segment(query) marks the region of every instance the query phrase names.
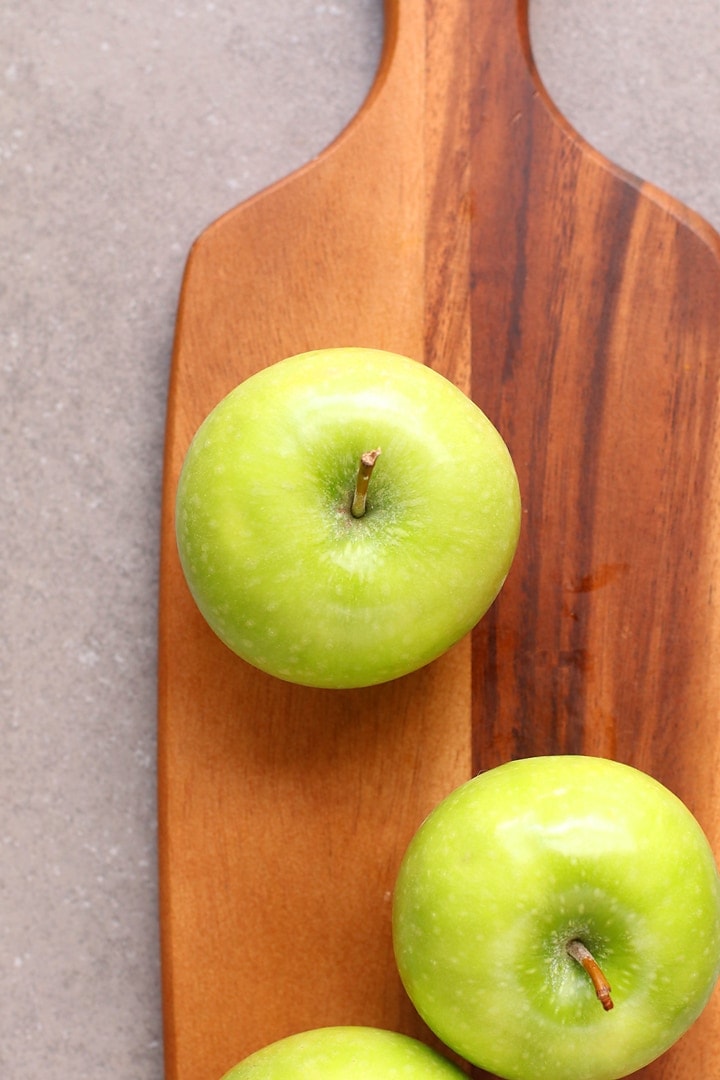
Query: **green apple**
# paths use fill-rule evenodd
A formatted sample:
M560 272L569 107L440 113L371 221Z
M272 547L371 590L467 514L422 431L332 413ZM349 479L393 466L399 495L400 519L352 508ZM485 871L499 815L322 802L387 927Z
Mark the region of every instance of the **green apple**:
M444 1043L472 1063L509 1080L617 1080L657 1058L682 1035L702 1011L716 982L720 965L720 895L716 865L707 840L696 819L673 793L643 772L610 760L578 756L550 756L513 761L477 776L449 795L419 827L402 861L393 901L393 936L398 967L409 996L425 1021Z
M222 1080L393 1080L466 1080L464 1074L452 1064L429 1047L410 1037L381 1029L365 1027L327 1027L289 1036L259 1050L230 1070Z
M176 498L176 534L181 563L193 597L211 627L232 650L258 668L291 682L326 687L351 687L382 683L426 665L466 634L492 604L508 573L519 537L520 505L517 477L506 444L482 411L450 381L417 361L378 350L343 347L286 358L248 378L220 402L200 426L185 458Z

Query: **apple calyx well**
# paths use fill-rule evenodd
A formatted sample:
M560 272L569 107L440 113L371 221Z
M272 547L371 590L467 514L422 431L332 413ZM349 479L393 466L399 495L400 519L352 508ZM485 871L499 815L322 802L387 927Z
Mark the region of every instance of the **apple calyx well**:
M592 954L580 940L574 939L569 941L566 947L568 954L584 968L592 982L599 1000L605 1010L609 1011L615 1006L611 997L611 988L606 978Z
M379 448L362 454L357 476L355 490L351 506L351 513L354 518L363 517L366 511L367 495L370 478L375 464L381 452Z

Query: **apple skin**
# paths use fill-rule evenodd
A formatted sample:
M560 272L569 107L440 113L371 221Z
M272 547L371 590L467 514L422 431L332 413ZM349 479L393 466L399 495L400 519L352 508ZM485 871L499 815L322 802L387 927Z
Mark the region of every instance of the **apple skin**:
M230 1070L222 1080L390 1080L394 1078L405 1080L466 1080L465 1074L431 1048L408 1036L376 1028L347 1026L321 1028L289 1036L259 1050Z
M517 547L521 508L516 472L504 441L479 408L451 382L417 361L378 350L348 348L317 351L282 360L250 377L220 402L200 427L186 455L176 496L176 534L181 563L192 595L208 623L227 646L254 666L290 682L332 688L370 685L388 681L429 663L465 635L488 609L503 584ZM378 447L382 451L371 478L366 515L353 518L350 508L361 455Z
M402 862L393 899L393 934L397 963L406 990L423 1019L443 1042L472 1063L509 1080L618 1080L657 1058L683 1034L702 1011L717 979L720 963L720 895L715 860L703 831L683 802L647 774L610 760L578 756L549 756L512 761L476 777L449 795L420 826ZM611 985L614 1009L605 1013L582 966L566 954L566 943L579 938L592 952Z

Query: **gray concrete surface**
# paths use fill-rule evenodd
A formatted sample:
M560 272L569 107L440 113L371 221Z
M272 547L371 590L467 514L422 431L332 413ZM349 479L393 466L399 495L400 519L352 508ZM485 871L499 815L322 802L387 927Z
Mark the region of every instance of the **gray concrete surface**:
M321 151L359 107L373 77L382 39L382 0L174 0L128 0L109 6L89 0L5 0L0 9L0 445L0 1074L4 1080L159 1080L163 1075L157 937L155 841L155 648L159 502L165 395L176 302L185 255L196 234L217 215ZM715 0L533 0L533 43L544 82L567 117L602 152L681 198L720 227L720 4Z

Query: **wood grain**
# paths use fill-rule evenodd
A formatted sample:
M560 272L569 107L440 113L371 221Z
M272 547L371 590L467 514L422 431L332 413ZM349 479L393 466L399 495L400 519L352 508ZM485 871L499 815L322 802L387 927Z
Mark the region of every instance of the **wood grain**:
M718 377L720 350L720 241L710 227L665 195L610 165L571 130L544 93L529 53L526 0L386 0L386 45L375 85L357 119L318 160L221 218L198 239L189 257L180 302L168 405L161 569L159 688L159 830L166 1073L168 1080L214 1080L251 1050L292 1031L328 1023L373 1023L430 1039L402 992L391 957L390 896L401 852L424 815L447 791L479 769L530 753L589 751L647 768L689 803L719 851L717 703L720 698L718 592ZM253 670L230 654L208 631L186 591L178 563L172 525L175 485L184 453L203 415L234 385L266 364L306 349L350 343L392 349L432 364L472 395L506 436L520 473L525 512L519 553L504 592L473 635L427 669L383 687L339 693L292 687ZM641 1075L661 1080L713 1074L720 1019L718 995L687 1037Z

